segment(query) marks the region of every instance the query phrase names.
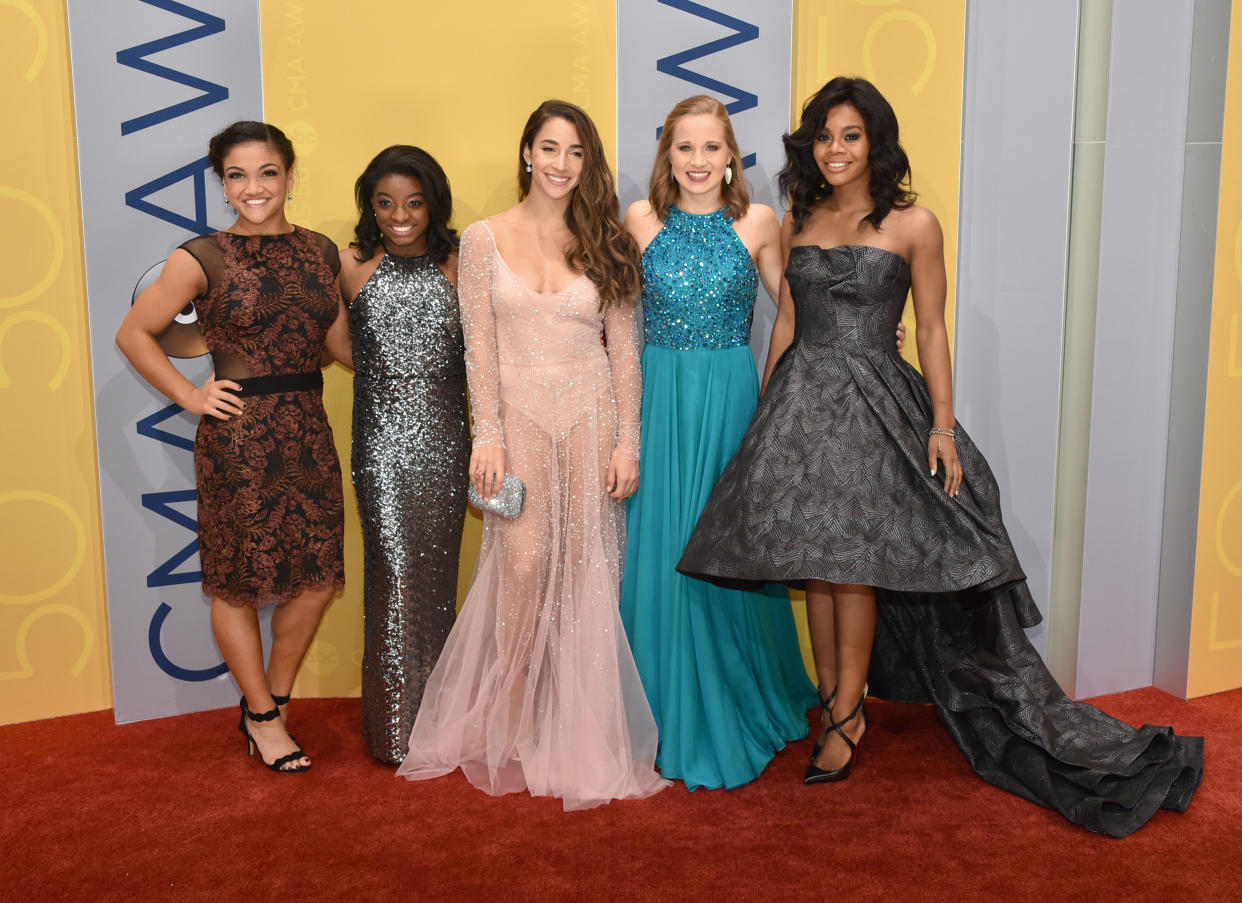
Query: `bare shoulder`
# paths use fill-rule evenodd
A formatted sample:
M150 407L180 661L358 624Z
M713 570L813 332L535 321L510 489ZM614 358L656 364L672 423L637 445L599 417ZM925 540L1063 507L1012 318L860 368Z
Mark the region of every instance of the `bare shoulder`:
M623 221L623 226L635 240L642 252L659 232L663 224L648 199L633 202L626 211Z
M654 211L650 202L648 199L641 199L632 203L627 209L624 217L627 221L633 219L644 219L654 217Z
M444 261L438 264L439 267L446 278L455 289L457 287L458 267L459 257L458 252L455 250L448 255Z
M352 302L377 268L384 255L384 251L381 246L368 258L359 261L357 248L347 247L340 257L340 280L343 299L348 304Z
M772 208L764 204L751 203L745 214L734 221L734 227L741 233L747 233L762 237L765 241L770 237L778 236L780 231L780 222Z
M652 234L660 228L661 221L649 200L644 199L633 202L627 209L623 219L623 226L638 238L643 234Z
M341 271L342 277L357 270L364 262L358 260L356 248L351 246L345 248L341 255Z
M891 210L885 220L891 220L896 232L905 239L911 242L923 243L929 240L942 240L942 231L939 221L933 212L927 208L916 204L906 208Z
M772 208L766 204L758 203L751 203L746 213L739 221L753 223L756 228L779 230L781 226L781 222Z

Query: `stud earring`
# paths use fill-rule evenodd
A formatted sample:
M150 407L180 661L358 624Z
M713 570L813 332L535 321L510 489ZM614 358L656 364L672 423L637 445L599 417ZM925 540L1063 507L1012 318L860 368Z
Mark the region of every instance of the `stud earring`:
M732 181L732 170L731 165L726 167L724 174L724 181L726 185L730 185Z

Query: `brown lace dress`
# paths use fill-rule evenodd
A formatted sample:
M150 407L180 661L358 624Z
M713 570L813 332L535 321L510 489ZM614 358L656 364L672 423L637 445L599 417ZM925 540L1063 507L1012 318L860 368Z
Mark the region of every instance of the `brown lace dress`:
M193 302L219 378L243 383L244 412L227 420L201 417L195 444L200 559L204 592L236 605L282 604L308 590L343 586L343 501L339 462L319 392L321 357L326 333L339 311L335 276L340 267L336 246L323 235L297 227L289 234L253 236L219 232L193 239L180 246L197 259L207 276L208 290Z

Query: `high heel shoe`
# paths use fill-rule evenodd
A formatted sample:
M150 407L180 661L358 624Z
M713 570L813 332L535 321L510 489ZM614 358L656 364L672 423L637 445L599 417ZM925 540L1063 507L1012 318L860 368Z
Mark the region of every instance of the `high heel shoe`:
M849 777L856 760L858 745L841 729L856 717L862 716L864 731L866 727L865 703L866 689L863 693L858 702L848 716L839 722L833 721L829 727L829 731L835 731L848 745L850 752L848 760L842 767L830 770L824 770L815 765L814 756L805 773L803 783L808 784L828 783L842 781Z
M280 706L288 705L291 699L291 694L281 695L270 693L272 699L278 710ZM289 732L290 739L299 746L300 744L296 737ZM285 715L282 715L282 721L286 721Z
M821 697L820 701L821 713L821 727L820 736L816 741L811 756L812 760L817 758L826 740L826 733L833 721L831 708L836 698L838 688L834 688L826 698ZM823 723L826 718L827 724Z
M268 712L258 713L253 713L248 708L244 695L240 701L241 718L239 724L239 730L247 739L249 755L254 756L257 745L247 726L247 720L255 722L265 722L273 720L279 717L279 708L274 708ZM306 757L305 751L297 747L293 752L278 758L270 763L264 760L260 750L260 759L268 769L281 773L298 773L307 771L311 767L309 762L288 768L284 767L290 763Z

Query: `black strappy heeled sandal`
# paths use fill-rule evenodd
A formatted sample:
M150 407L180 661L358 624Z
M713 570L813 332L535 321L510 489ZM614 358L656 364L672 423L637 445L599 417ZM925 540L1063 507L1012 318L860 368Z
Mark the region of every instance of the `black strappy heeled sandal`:
M247 720L255 722L265 722L274 720L279 717L279 708L274 708L268 712L258 713L253 713L248 708L244 695L240 701L241 718L239 724L239 730L246 737L248 745L248 754L253 756L256 750L257 745L247 726ZM260 759L268 769L280 773L299 773L307 771L312 766L309 762L291 767L283 767L302 758L308 758L302 748L297 748L293 752L278 758L270 764L264 760L260 751Z
M858 745L841 729L856 717L861 716L865 730L866 724L865 705L866 693L865 689L858 702L848 716L839 722L833 721L828 730L834 731L845 741L850 750L849 758L842 767L830 770L824 770L815 765L813 756L804 776L803 783L808 784L830 783L844 780L849 777L856 760Z
M821 719L821 729L811 755L812 761L818 756L826 740L826 734L831 728L833 721L831 708L836 698L838 688L834 688L827 698L820 697ZM823 724L826 718L827 725Z
M283 696L272 693L271 696L278 709L281 706L289 704L291 698L291 694L283 695ZM290 733L289 735L295 744L300 745L296 737ZM282 720L287 720L282 717Z

